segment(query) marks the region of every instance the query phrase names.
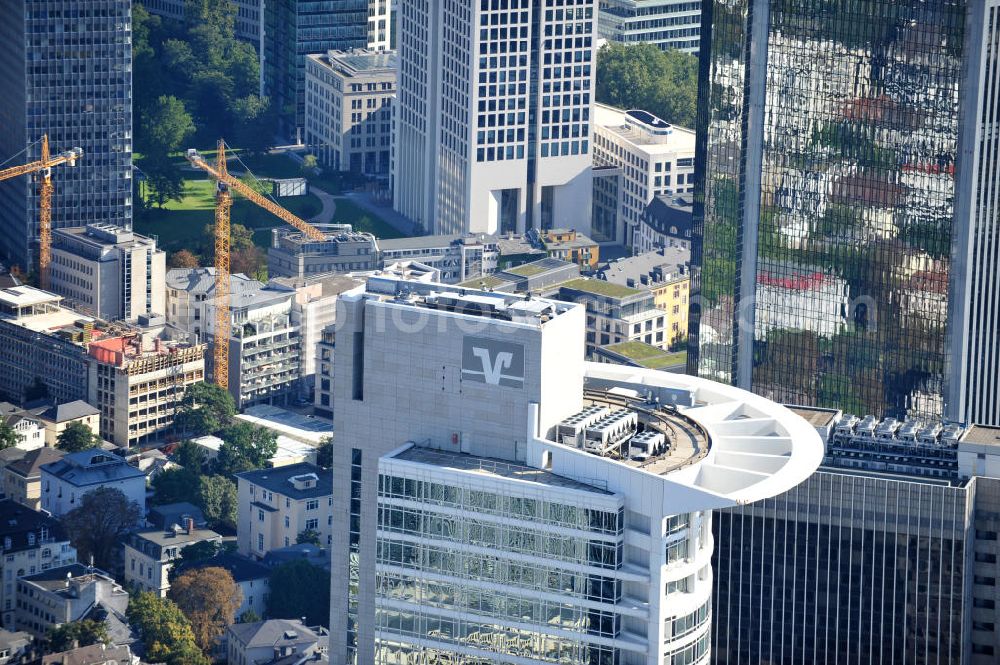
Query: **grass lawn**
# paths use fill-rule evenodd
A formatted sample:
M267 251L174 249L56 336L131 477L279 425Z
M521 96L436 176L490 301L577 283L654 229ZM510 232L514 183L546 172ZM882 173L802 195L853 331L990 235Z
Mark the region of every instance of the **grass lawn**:
M369 232L381 239L399 238L404 236L396 228L370 212L362 208L349 199L337 198L336 203L336 211L334 215L334 223L343 224L351 224L355 231Z
M185 196L179 201L169 201L163 209L155 208L136 212L134 227L137 232L158 237L160 247L172 252L185 248L197 252L205 240L202 231L205 225L214 223L215 184L207 179L185 180ZM259 246L266 247L270 244L270 233L267 229L284 223L266 211L236 195L231 213L231 221L255 230L254 239ZM306 219L318 213L323 206L318 198L311 194L307 196L278 198L278 202L291 212Z

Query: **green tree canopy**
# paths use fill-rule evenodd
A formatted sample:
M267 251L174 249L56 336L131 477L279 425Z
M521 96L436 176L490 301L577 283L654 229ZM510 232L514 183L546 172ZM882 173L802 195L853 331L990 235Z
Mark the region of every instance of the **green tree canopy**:
M156 475L152 481L152 487L155 492L150 502L154 505L161 505L191 501L197 496L200 486L199 475L185 467L168 469Z
M268 617L293 619L305 617L305 624L327 626L329 622L330 604L330 595L329 591L330 577L326 571L303 560L295 560L281 565L274 569L269 582Z
M321 546L320 536L319 532L313 529L305 529L298 534L296 538L296 544L312 544L317 546Z
M126 612L128 620L140 635L147 652L146 659L150 662L162 662L168 665L211 665L195 642L194 634L189 620L173 601L147 592L141 592L131 599Z
M87 425L80 421L74 421L69 424L59 435L57 439L57 447L65 452L69 453L96 448L100 446L101 442L101 438L95 434Z
M84 494L80 500L80 505L63 516L62 521L72 544L76 547L79 561L88 561L92 555L96 566L105 570L113 570L118 552L120 539L132 530L143 518L142 511L138 504L130 500L120 489L101 486Z
M213 528L220 528L235 529L237 520L237 487L234 481L224 476L218 475L202 476L199 482L199 489L196 503L203 513L206 519Z
M212 434L228 426L236 412L235 403L231 394L226 390L213 383L199 382L199 383L188 386L175 416L175 425L181 431L196 436Z
M207 459L207 453L205 449L189 440L184 440L178 445L173 454L173 460L179 465L197 475L202 475L208 471L211 462Z
M698 61L696 56L677 50L664 51L655 45L643 43L627 45L610 42L597 53L596 101L621 108L645 110L672 124L693 128L696 121L698 76Z
M325 437L317 450L317 457L316 464L325 469L332 468L333 462L333 446L331 437Z
M16 446L20 442L20 437L16 431L8 422L6 418L0 416L0 449L4 449Z
M106 622L87 619L70 622L51 628L48 633L49 650L56 653L68 650L76 646L83 647L100 643L109 644L110 642Z
M217 472L229 475L265 467L277 451L277 432L240 421L222 431L223 444L220 448L217 463Z

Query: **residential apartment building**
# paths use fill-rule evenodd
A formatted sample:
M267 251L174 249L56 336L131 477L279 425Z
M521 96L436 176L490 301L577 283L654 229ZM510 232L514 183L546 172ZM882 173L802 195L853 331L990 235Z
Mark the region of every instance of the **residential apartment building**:
M433 234L523 232L527 229L576 228L588 233L591 214L591 114L597 22L596 0L576 0L556 6L536 0L518 0L504 4L459 0L429 4L420 0L398 0L396 9L400 65L393 176L395 209Z
M838 19L816 22L817 3L788 5L761 0L744 0L726 5L712 3L704 24L700 90L711 90L698 128L699 178L695 200L692 263L702 270L693 280L700 305L692 309L688 371L768 395L800 383L798 403L836 408L842 405L877 415L1000 425L1000 336L995 315L1000 275L993 246L998 214L991 194L1000 176L1000 163L993 158L997 137L995 54L1000 8L995 0L869 2L842 0L821 4L823 14ZM758 295L760 275L792 282L817 270L846 286L847 307L834 309L827 300L811 299L787 327L745 325L767 315ZM768 353L782 356L784 363L759 363ZM812 319L807 330L798 321Z
M44 427L41 421L28 412L3 401L0 405L0 420L14 431L17 438L16 447L26 450L36 449L44 445Z
M144 335L136 333L126 336L105 338L88 344L88 352L92 360L90 364L89 401L100 410L100 433L103 438L121 447L133 448L159 440L172 431L174 415L187 387L205 380L205 345L165 342L158 338L146 339Z
M638 231L647 206L656 195L679 196L693 192L694 180L695 131L669 124L645 110L623 110L597 103L594 110L594 164L620 167L622 175L618 216L621 226L613 236L628 247L633 247L637 241Z
M120 490L127 499L136 503L144 515L146 494L146 478L143 472L127 463L123 458L100 449L92 449L68 454L58 460L41 466L42 509L58 518L80 506L80 500L85 494L98 488L111 488Z
M92 338L94 323L92 319L61 305L62 297L28 286L18 286L0 290L0 397L17 404L44 397L60 403L87 399L88 362L85 348L78 343Z
M332 493L330 473L313 464L301 463L238 474L238 510L237 541L239 554L260 561L269 550L295 545L297 536L304 531L316 531L321 543L329 544L332 530Z
M22 577L17 580L17 608L15 612L15 626L39 639L46 637L50 630L67 623L84 620L102 614L114 614L121 621L125 621L125 612L129 602L129 594L107 573L77 562L57 568L52 568L35 574Z
M686 339L688 327L690 276L690 253L682 248L666 248L612 261L600 272L600 277L610 283L651 292L654 297L654 306L665 313L668 345L673 346Z
M107 222L131 228L132 214L132 100L131 0L121 0L81 3L70 0L11 0L0 3L0 90L4 91L0 106L0 155L25 163L40 159L40 138L47 133L53 153L81 147L83 155L74 168L60 167L52 175L54 187L51 204L52 229L80 226L94 222ZM27 273L36 269L39 232L38 196L41 174L0 182L0 248L10 265L20 265ZM81 34L86 34L86 44L80 44Z
M369 17L370 5L379 6L370 0L265 0L263 12L263 42L262 65L265 92L280 109L281 130L291 139L299 136L304 126L306 85L306 59L309 54L366 47L368 43Z
M183 525L171 525L164 529L157 529L132 533L124 545L124 582L164 598L170 587L169 574L176 560L181 554L184 548L202 542L222 543L222 536L213 530L195 527L193 518L188 518Z
M644 253L667 247L678 247L690 252L692 239L692 218L693 208L690 198L672 197L665 195L657 195L646 207L633 244L634 252Z
M2 468L5 498L25 506L33 510L41 510L41 466L61 459L65 453L57 449L48 447L41 447L27 453L20 459L7 464Z
M306 626L299 620L274 619L250 623L239 623L229 626L226 633L227 662L233 665L253 665L271 663L288 663L294 665L299 663L320 662L321 657L326 651L328 639L326 630L318 627L312 628Z
M79 422L86 426L95 434L100 435L100 421L99 412L95 407L83 400L77 400L31 410L43 424L45 429L45 446L53 447L57 445L60 434L72 423Z
M600 0L599 33L602 38L626 45L641 43L653 44L665 50L672 49L697 54L700 46L700 27L702 16L702 3L698 0Z
M325 54L306 55L305 140L322 165L333 170L389 177L392 133L392 102L396 93L396 73L399 66L395 52L358 49L350 51L329 51Z
M600 249L598 244L589 237L573 229L548 229L539 233L539 241L544 247L549 257L556 259L578 264L583 271L590 272L596 270L600 260Z
M165 253L157 248L155 239L136 234L129 229L105 223L96 223L85 226L65 228L53 232L51 278L50 289L63 297L77 309L108 321L135 320L139 315L162 314L165 310L165 280L166 266Z
M3 628L7 630L15 630L15 618L18 578L76 562L76 553L58 520L44 513L36 511L10 500L0 501L0 537L3 547L0 559L0 608Z
M326 274L308 278L275 278L269 281L268 288L291 291L295 294L292 303L291 320L293 325L298 327L301 342L299 395L307 399L312 396L316 378L319 349L324 331L330 326L335 324L336 310L336 301L339 295L362 284L362 280L344 275Z
M272 244L268 251L268 274L272 277L289 277L304 278L332 272L351 272L375 270L379 267L377 241L371 233L353 231L350 225L316 225L326 236L326 240L318 241L308 237L297 230L285 227L279 227L272 230Z
M293 301L295 293L283 288L270 288L243 275L233 275L231 283L230 309L232 326L226 333L229 339L229 388L239 410L260 403L280 404L287 402L298 394L300 383L301 349L300 328L293 320ZM167 278L168 323L193 334L207 345L213 343L215 332L215 270L207 268L169 270ZM206 376L212 373L212 354L206 354Z
M558 301L377 277L339 300L335 426L330 661L365 665L427 659L455 662L510 660L561 663L704 663L709 656L711 587L712 511L760 499L793 487L813 472L823 455L821 439L807 422L768 400L734 388L691 377L583 362L585 309ZM386 321L377 332L369 322Z
M822 432L828 447L820 470L797 488L761 502L718 512L715 527L715 583L713 651L716 663L838 663L877 654L883 663L995 663L1000 641L996 622L997 588L996 501L1000 463L1000 429L980 426L962 427L937 423L844 415L835 410L798 408Z
M601 279L579 278L560 284L554 295L558 299L583 305L586 309L586 355L592 357L597 347L627 341L641 341L665 350L671 344L671 331L666 312L656 306L656 296L649 290L624 286Z
M382 266L402 261L417 261L440 272L440 280L446 283L456 283L490 274L496 269L499 256L499 246L497 237L484 234L453 234L452 235L420 236L378 240L379 259Z

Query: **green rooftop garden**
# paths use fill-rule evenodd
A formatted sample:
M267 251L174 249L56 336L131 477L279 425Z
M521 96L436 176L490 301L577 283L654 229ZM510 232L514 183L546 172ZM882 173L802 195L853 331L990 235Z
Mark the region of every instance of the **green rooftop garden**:
M598 279L589 279L579 278L564 283L560 285L562 287L614 298L624 298L630 296L643 294L643 291Z
M643 367L651 369L663 369L686 364L686 351L676 352L668 352L643 342L631 341L604 346L603 349L616 353L629 359Z
M541 266L536 263L528 263L505 270L505 272L523 277L531 277L546 272L547 268Z

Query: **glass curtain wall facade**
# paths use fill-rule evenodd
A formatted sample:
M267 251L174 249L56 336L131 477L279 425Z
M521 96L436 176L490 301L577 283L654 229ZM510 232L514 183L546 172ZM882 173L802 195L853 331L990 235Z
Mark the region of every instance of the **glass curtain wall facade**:
M295 139L296 130L304 127L305 105L305 56L314 53L324 53L329 50L347 50L367 47L369 0L268 0L264 5L265 16L263 74L265 92L275 100L280 113L281 129L290 138Z
M962 202L962 178L971 178L959 161L962 124L978 100L979 83L966 67L979 57L979 46L966 38L983 4L974 0L716 0L704 4L698 168L692 264L702 267L695 275L688 371L738 385L781 402L835 407L854 412L939 418L946 412L952 341L964 337L963 320L949 308L966 271L965 250L957 245L967 218Z
M621 600L622 581L616 572L623 566L624 512L617 497L608 496L609 509L597 510L547 499L543 487L526 493L513 483L490 491L474 479L466 483L421 480L427 473L405 474L397 470L380 475L377 554L376 664L409 665L415 663L503 663L516 656L538 662L616 665L621 658L612 641L621 636L623 618L615 605ZM494 658L483 658L482 652L494 654Z
M41 135L48 133L51 153L58 153L79 146L84 154L75 167L63 166L53 169L52 229L107 221L131 229L132 215L131 0L5 0L0 3L0 163L8 167L40 159ZM15 177L0 183L0 247L9 265L18 265L26 272L37 271L39 225L38 202L41 175Z
M963 593L969 556L967 546L974 494L970 484L955 485L898 476L868 477L860 473L820 471L798 487L780 496L745 506L715 512L713 662L723 665L779 665L855 663L874 661L884 665L957 664L963 662L963 620L971 611Z

